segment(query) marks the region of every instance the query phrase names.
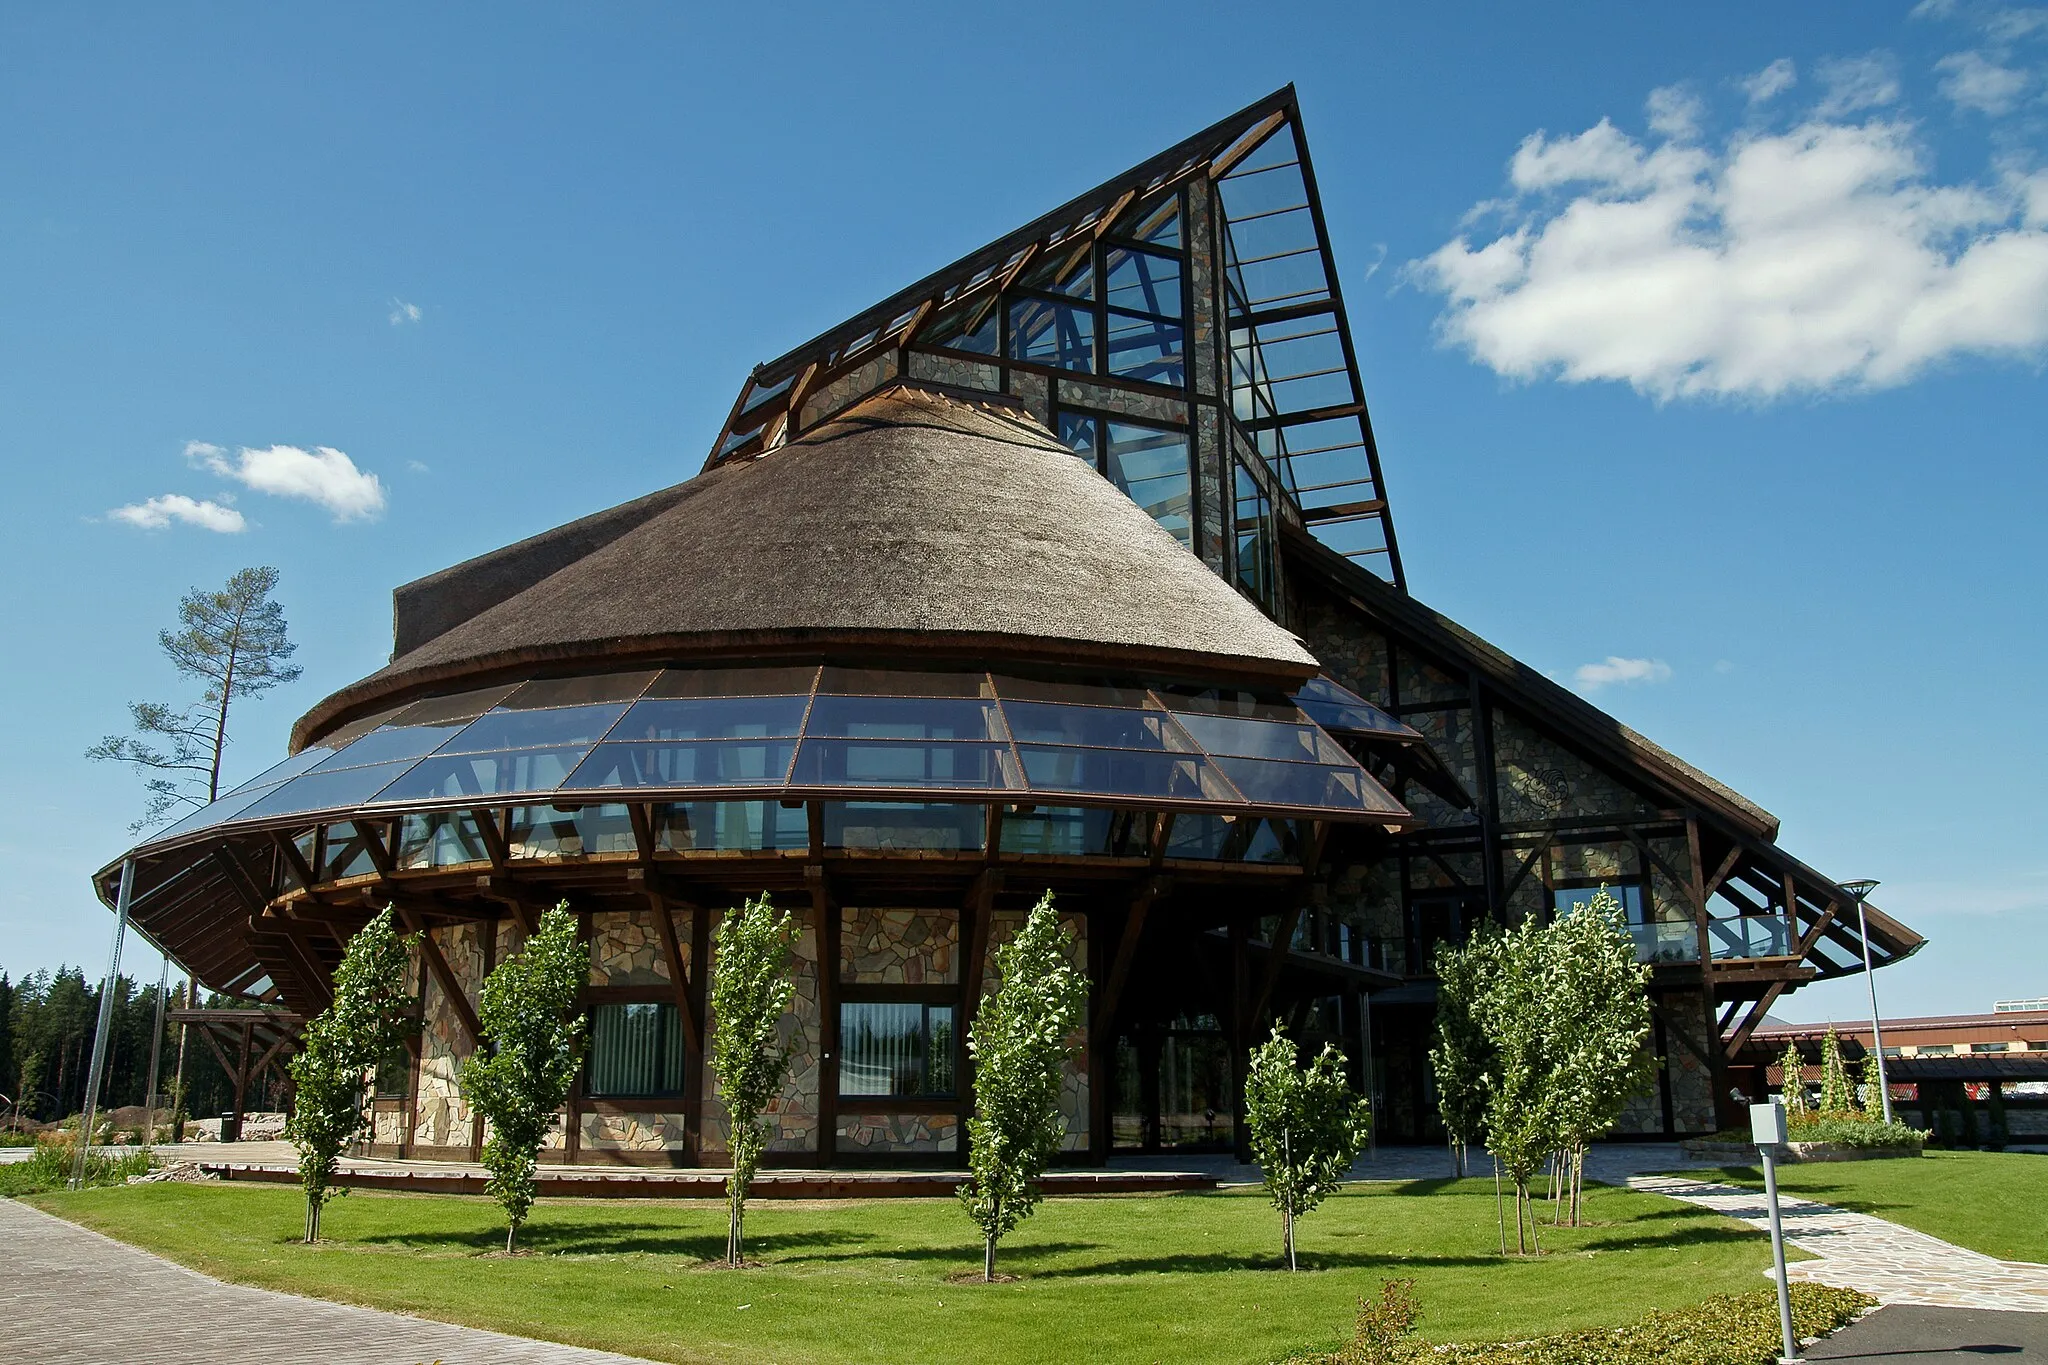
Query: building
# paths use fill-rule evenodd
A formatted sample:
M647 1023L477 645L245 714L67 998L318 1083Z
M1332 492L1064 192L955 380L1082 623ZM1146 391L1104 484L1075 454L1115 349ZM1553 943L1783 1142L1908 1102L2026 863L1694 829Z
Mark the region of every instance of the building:
M1659 1086L1626 1119L1637 1134L1705 1133L1728 1121L1728 1066L1775 999L1807 981L1862 969L1853 903L1839 885L1779 848L1773 816L1430 609L1408 584L1292 89L1268 97L753 371L696 477L398 588L391 663L316 705L294 727L291 758L134 850L133 922L214 988L280 1009L319 1010L345 934L384 904L424 934L416 971L426 1029L417 1054L380 1077L379 1143L418 1155L471 1153L481 1138L453 1079L476 1034L474 992L545 906L567 899L592 941L592 1051L556 1147L568 1161L715 1162L723 1139L703 1060L708 939L719 909L765 888L802 915L795 1075L777 1113L776 1159L801 1164L958 1161L971 1085L961 1041L993 947L1048 888L1074 931L1094 998L1066 1100L1075 1159L1233 1144L1240 1058L1275 1019L1309 1040L1340 1040L1378 1099L1382 1140L1434 1138L1426 1059L1433 949L1488 917L1544 915L1612 886L1654 971ZM1893 963L1922 939L1873 909L1870 958ZM97 879L109 905L119 898L119 862Z

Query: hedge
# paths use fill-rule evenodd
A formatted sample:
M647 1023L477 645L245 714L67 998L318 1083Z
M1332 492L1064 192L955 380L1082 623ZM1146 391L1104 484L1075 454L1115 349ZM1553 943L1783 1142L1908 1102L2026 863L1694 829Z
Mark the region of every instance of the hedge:
M1741 1295L1721 1295L1684 1309L1654 1313L1622 1327L1556 1333L1528 1340L1434 1344L1414 1338L1390 1350L1375 1351L1359 1340L1336 1353L1293 1357L1282 1365L1390 1365L1398 1361L1419 1365L1773 1365L1782 1346L1775 1289L1767 1288ZM1790 1287L1795 1329L1802 1341L1829 1335L1877 1304L1875 1299L1858 1291L1798 1282Z

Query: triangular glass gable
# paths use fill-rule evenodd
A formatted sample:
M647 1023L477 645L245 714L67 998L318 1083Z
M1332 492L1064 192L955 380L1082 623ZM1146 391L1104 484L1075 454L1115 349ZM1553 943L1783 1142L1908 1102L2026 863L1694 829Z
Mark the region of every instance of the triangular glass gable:
M1011 396L1127 490L1220 574L1277 616L1277 575L1270 571L1278 520L1296 520L1327 545L1400 588L1405 586L1373 437L1294 93L1289 86L901 292L753 372L706 463L763 456L896 378ZM1146 452L1141 490L1131 471L1135 451Z

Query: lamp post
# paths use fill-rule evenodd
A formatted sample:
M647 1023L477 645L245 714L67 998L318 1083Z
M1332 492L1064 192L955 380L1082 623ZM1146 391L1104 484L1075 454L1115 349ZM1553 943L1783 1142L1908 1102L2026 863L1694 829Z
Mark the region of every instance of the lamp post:
M1872 1030L1872 1046L1876 1061L1883 1119L1888 1125L1892 1120L1892 1109L1882 1041L1880 1017L1871 958L1866 909L1867 896L1880 883L1874 878L1843 883L1841 888L1853 897L1857 906L1862 957L1870 999Z

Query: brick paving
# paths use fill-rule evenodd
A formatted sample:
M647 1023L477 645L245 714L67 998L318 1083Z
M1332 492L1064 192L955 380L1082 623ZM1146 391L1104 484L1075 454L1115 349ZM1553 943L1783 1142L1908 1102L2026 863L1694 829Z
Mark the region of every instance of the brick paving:
M333 1365L417 1365L438 1360L445 1365L642 1365L633 1358L224 1283L11 1200L0 1199L0 1299L5 1358L51 1365L122 1365L142 1361L168 1361L183 1365L245 1365L258 1361L305 1361Z
M1787 1241L1819 1259L1790 1264L1787 1272L1793 1279L1861 1290L1888 1304L2048 1313L2048 1265L2000 1261L1876 1217L1780 1194L1780 1207ZM1696 1204L1767 1230L1768 1212L1763 1193L1674 1175L1637 1175L1627 1178L1627 1186Z

